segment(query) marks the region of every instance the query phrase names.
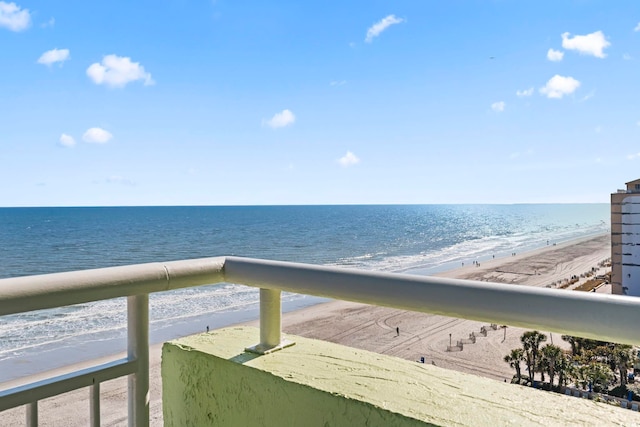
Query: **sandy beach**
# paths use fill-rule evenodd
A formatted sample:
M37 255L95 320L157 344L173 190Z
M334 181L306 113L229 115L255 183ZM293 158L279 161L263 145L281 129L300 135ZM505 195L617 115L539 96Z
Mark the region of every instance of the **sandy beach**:
M520 337L526 329L509 327L493 330L487 323L340 301L335 301L283 316L283 330L287 333L325 340L416 361L424 357L425 361L445 368L482 376L502 381L510 381L514 372L502 359L511 349L520 346ZM558 281L588 272L602 261L610 257L609 235L590 239L550 246L524 254L481 262L479 268L471 261L458 269L439 274L444 277L507 283L519 285L556 287ZM447 352L448 345L473 333L479 336L482 326L488 330L487 337L478 337L475 344L463 345L463 351ZM553 343L569 349L568 344L561 340L560 334L545 332ZM603 268L596 274L605 274ZM584 279L571 287L577 287ZM396 328L400 331L399 337Z
M320 339L416 361L422 359L441 367L491 378L500 381L511 380L514 371L501 359L512 349L520 346L519 338L525 330L520 328L488 329L487 337L478 337L476 343L465 345L462 351L448 352L446 346L490 326L479 322L340 301L335 301L310 307L283 315L283 329L285 333ZM606 235L549 245L535 251L483 261L478 267L471 259L458 269L438 274L445 277L508 283L516 285L559 287L568 279L596 269L596 274L604 274L605 269L597 266L610 257L610 235ZM39 421L41 426L84 426L89 424L89 390L83 389L39 402ZM109 426L127 425L127 379L117 379L101 384L101 409L102 425ZM151 368L150 398L151 426L162 426L160 362L161 345L155 345L150 350ZM1 413L0 426L24 425L25 411L23 407ZM569 347L557 334L548 334L554 344ZM607 293L607 287L597 290ZM257 326L257 321L248 323ZM578 286L580 282L568 288Z

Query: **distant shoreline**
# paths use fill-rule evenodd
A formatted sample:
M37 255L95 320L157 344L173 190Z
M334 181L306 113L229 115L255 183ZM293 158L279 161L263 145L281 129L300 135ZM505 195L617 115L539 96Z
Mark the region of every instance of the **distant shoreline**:
M482 263L491 262L500 262L511 257L509 250L492 254L496 256L491 258L489 254L484 254L474 259L470 258L465 261L461 261L464 265L452 262L448 264L438 267L420 267L420 266L404 269L396 272L410 274L443 276L452 277L457 277L458 273L454 273L459 269L473 265L473 261L482 261ZM553 241L550 240L548 245L543 245L537 244L522 248L515 253L522 257L535 255L537 251L543 251L577 244L602 237L606 237L610 236L610 231L600 231L595 233L568 239Z

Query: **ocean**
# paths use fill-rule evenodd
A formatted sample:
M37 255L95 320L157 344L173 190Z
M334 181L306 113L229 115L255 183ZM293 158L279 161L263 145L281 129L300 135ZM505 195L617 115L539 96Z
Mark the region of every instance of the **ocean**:
M607 232L610 227L610 204L524 204L520 205L389 205L193 207L89 207L67 208L0 208L0 278L161 261L230 255L384 271L430 274L460 266L462 262L480 261L574 239ZM122 298L3 317L0 322L0 382L41 371L126 350L126 300ZM258 318L258 289L228 283L154 294L150 296L150 338L153 344L176 337ZM288 311L327 300L287 293L283 295L283 307Z

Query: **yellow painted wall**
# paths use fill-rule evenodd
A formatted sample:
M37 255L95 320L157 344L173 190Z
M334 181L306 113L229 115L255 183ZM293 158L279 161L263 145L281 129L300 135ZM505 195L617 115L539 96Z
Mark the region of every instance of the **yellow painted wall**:
M438 425L496 426L507 425L632 425L640 422L639 413L585 400L509 384L326 342L289 336L297 345L262 357L243 350L258 342L259 332L256 328L238 327L218 330L165 343L162 356L163 403L164 421L166 426L365 426L415 426Z

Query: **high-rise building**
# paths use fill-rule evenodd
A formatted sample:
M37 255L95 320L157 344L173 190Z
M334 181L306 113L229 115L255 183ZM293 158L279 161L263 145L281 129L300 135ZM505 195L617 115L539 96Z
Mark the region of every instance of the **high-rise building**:
M611 195L611 252L612 272L611 276L612 288L612 293L636 296L640 296L640 178L626 183L626 189L621 189Z

